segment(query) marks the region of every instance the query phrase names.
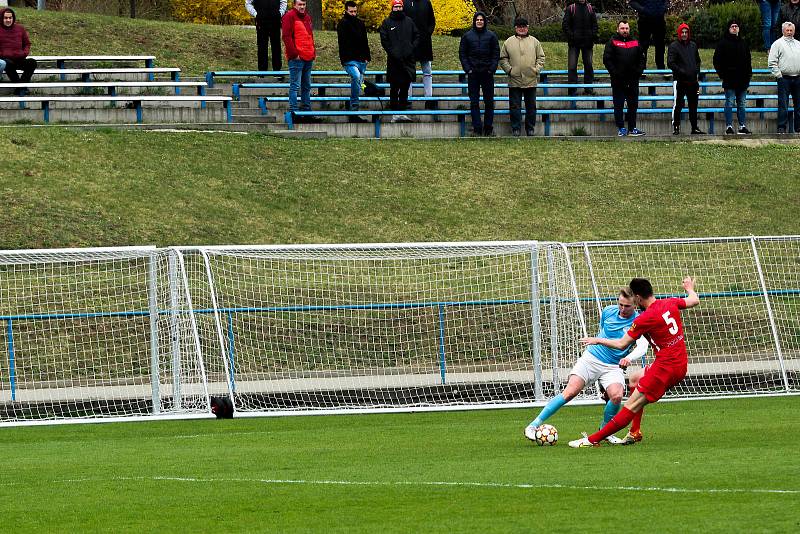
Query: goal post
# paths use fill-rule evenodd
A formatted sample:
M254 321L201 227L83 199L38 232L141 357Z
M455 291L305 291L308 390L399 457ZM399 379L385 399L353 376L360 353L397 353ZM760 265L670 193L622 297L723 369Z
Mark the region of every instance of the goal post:
M163 414L200 413L208 408L202 373L202 356L191 328L192 311L185 286L170 288L170 281L183 279L173 252L152 247L0 251L0 319L3 323L5 357L0 358L0 422L148 416Z
M217 342L237 411L246 412L435 408L445 406L512 406L540 401L560 387L564 374L577 356L576 338L585 334L566 247L559 244L528 242L481 242L295 246L209 247L199 250L209 267L208 301L213 308Z
M599 308L615 301L617 289L635 276L649 278L658 297L685 295L681 282L684 276L691 275L697 279L697 289L701 299L701 305L682 314L689 358L687 378L667 394L668 398L686 398L798 392L797 374L799 361L798 330L800 326L800 277L798 273L800 242L796 236L780 237L742 237L577 243L570 245L571 255L578 266L576 279L582 301L595 301L597 306L586 306L588 322L596 326Z

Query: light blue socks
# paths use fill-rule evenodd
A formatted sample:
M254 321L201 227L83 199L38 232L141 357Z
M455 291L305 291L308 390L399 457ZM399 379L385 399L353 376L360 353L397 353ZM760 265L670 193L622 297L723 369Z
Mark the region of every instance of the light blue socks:
M610 399L606 404L603 414L603 421L599 428L603 428L619 411L621 407L621 404L613 404Z
M562 394L559 394L552 399L547 404L541 411L534 421L530 423L530 426L538 427L546 420L561 408L566 402Z

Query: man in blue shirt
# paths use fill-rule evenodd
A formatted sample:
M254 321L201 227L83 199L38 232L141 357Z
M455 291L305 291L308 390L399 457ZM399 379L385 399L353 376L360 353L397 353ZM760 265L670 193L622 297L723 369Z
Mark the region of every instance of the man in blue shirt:
M622 397L624 393L624 369L634 360L641 358L647 351L647 341L636 344L633 351L612 349L599 345L588 346L571 371L568 382L562 393L556 396L544 407L536 418L525 428L525 435L528 439L535 440L535 429L584 389L586 384L596 381L604 388L609 399L605 406L602 427L619 411ZM601 311L599 337L610 339L618 339L623 337L630 327L638 313L635 306L632 292L628 287L620 288L617 305L607 306ZM613 444L621 444L625 441L612 435L606 439Z

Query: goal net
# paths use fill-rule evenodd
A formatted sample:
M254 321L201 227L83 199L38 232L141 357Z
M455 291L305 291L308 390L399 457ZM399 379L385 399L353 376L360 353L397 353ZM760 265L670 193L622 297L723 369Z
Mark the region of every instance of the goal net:
M84 249L0 252L0 316L5 354L0 360L0 420L5 422L183 413L207 409L201 356L192 325L191 306L187 299L185 277L179 276L181 259L177 254L152 248L121 248L117 249Z
M681 282L685 275L695 276L701 305L682 314L689 359L688 373L684 381L668 393L666 397L685 398L736 395L798 392L800 359L800 239L789 237L775 238L732 238L582 243L570 245L580 298L591 305L584 306L590 330L596 331L600 308L615 302L618 288L628 283L633 276L649 278L658 297L685 295Z
M689 357L688 376L668 397L681 398L800 393L800 236L569 243L513 242L345 245L82 249L0 252L0 425L59 420L209 416L212 396L229 397L240 414L471 408L541 404L562 390L581 349L578 338L597 333L601 308L615 304L619 289L635 276L650 278L658 297L685 295L680 282L686 274L696 277L702 304L683 314ZM597 400L595 385L590 383L579 400Z
M581 320L574 286L567 267L568 256L566 247L523 242L503 243L253 247L220 247L200 249L210 281L204 299L213 309L220 358L238 411L254 411L434 407L438 406L511 404L542 399L559 387L560 375L552 370L575 360ZM220 391L222 384L218 377L211 389Z

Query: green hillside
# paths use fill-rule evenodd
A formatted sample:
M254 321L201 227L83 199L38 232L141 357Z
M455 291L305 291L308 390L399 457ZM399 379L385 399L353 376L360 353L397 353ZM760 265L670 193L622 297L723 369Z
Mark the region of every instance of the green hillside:
M568 240L798 233L796 210L800 202L800 188L795 174L786 172L787 162L798 160L800 149L795 145L755 146L688 143L476 139L427 141L321 140L287 140L255 134L145 132L16 127L0 129L0 144L8 148L0 177L2 249L143 244L301 243L538 239Z

